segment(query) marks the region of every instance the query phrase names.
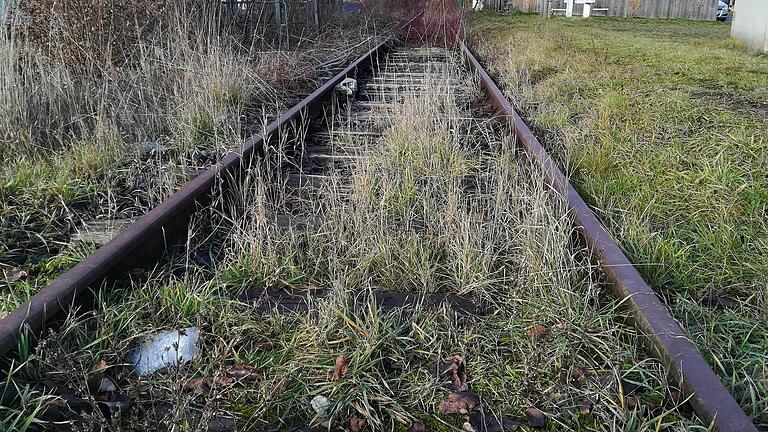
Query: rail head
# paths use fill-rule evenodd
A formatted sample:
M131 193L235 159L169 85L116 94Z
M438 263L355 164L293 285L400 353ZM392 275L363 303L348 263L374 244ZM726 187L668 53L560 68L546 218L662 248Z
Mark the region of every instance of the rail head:
M714 424L716 430L724 432L758 432L756 427L710 367L684 330L626 256L600 222L596 215L582 198L502 92L468 47L462 42L461 49L471 68L479 75L482 86L488 94L502 121L506 122L517 138L517 144L541 169L547 182L566 199L570 215L588 247L594 255L606 281L610 284L616 297L630 310L635 325L645 337L652 350L665 364L686 395L696 414L706 422Z

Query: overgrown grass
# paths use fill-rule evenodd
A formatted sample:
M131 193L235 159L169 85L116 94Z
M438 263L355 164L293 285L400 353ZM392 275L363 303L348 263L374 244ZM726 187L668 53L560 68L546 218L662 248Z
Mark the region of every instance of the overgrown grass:
M383 137L356 144L367 157L350 167L351 177L336 173L326 189L284 187L280 168L292 160L279 152L270 161L253 168L243 187L194 221L188 254L128 284L102 292L96 311L70 317L60 330L48 337L15 377L20 388L44 377L68 386L87 398L86 377L102 359L134 406L130 419L116 430L140 430L161 425L171 430L205 430L212 418L235 417L243 430L293 430L290 425L311 423L345 431L352 415L367 419L369 430L404 430L417 419L431 431L461 430L465 418L438 414L438 404L448 393L434 368L452 354L463 357L469 373L469 388L482 395L485 414L513 416L523 423L526 409L534 406L548 414L550 430L707 430L677 400L660 363L642 356L635 331L621 324L623 316L597 283L587 253L577 243L561 198L540 183L535 169L517 161L513 142L498 137L485 118L475 119L470 96L479 90L477 81L463 73L456 57L451 56L447 73L430 76L427 86L410 95L379 122ZM197 326L202 330L202 354L189 365L138 378L125 363L127 352L152 330ZM365 295L381 291L458 294L489 308L483 316L464 315L444 305L436 309L423 304L383 313ZM235 300L245 289L309 292L321 288L328 294L310 299L309 312L288 314ZM201 394L181 389L189 378L215 375L235 363L248 363L262 370L265 378L256 384L215 386ZM326 416L317 416L308 403L318 394L330 400ZM349 371L336 381L330 375L339 354L349 359ZM192 266L194 250L212 250L212 263L204 267ZM536 324L548 327L550 335L533 338L525 333ZM109 422L98 415L80 420L103 427ZM37 405L28 401L21 411L29 416ZM292 223L275 222L289 211ZM331 146L350 147L349 141L338 141Z
M210 17L195 7L206 2L164 2L162 22L174 24L161 29L141 29L140 46L111 47L133 53L119 62L112 62L108 52L100 52L98 56L66 55L62 52L84 49L75 35L67 33L66 22L55 17L56 6L49 12L51 29L28 28L29 23L39 25L38 20L22 20L9 8L0 32L0 232L0 285L4 291L0 306L0 317L17 307L52 279L37 271L49 261L62 262L60 255L72 256L71 250L91 247L72 240L72 236L96 221L132 220L151 209L263 124L263 120L281 111L292 99L314 87L321 77L370 44L369 38L388 32L363 18L346 29L330 23L312 39L303 39L289 51L274 49L257 34L244 46L240 35L234 36L225 21L211 12ZM122 40L106 19L99 30L119 45ZM68 50L46 50L47 45L65 44ZM43 39L45 47L32 43ZM21 281L14 276L25 272Z
M661 294L749 414L764 427L768 422L766 374L768 370L768 334L765 330L768 290L768 79L768 57L748 53L728 37L728 26L716 22L604 19L575 20L478 15L471 24L476 47L514 103L569 174L582 195L597 208L599 216L648 281Z

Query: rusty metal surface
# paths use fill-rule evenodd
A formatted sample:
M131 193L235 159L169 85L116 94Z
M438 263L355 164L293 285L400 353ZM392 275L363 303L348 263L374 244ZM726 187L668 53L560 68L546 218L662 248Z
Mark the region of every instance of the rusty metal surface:
M267 143L285 126L316 108L333 93L334 86L350 75L376 61L381 54L387 50L391 41L387 40L377 44L316 90L269 125L264 133L251 136L219 162L199 175L166 200L129 226L111 241L97 250L34 296L20 307L0 320L0 358L17 348L18 337L23 328L32 336L40 335L50 319L58 313L65 311L76 301L79 294L91 287L97 287L109 275L119 269L129 268L137 262L154 262L163 251L177 239L184 238L189 217L209 199L211 193L217 185L226 186L228 182L222 180L236 178L238 173L249 165L254 156L263 155Z
M539 165L549 184L567 199L568 208L575 223L598 262L599 267L617 295L631 311L637 328L645 336L650 346L669 369L687 396L691 396L690 403L697 415L708 423L713 422L717 430L724 432L738 432L758 431L754 425L706 362L696 347L689 339L686 333L601 224L594 213L574 188L503 94L466 45L462 44L462 49L469 64L479 74L482 85L490 97L502 120L509 124L517 138L518 145L525 151L529 158Z

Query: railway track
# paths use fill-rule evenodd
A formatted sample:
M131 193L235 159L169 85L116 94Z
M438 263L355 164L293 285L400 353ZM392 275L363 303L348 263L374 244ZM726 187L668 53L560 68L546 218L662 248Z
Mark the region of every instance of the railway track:
M90 289L123 277L126 271L157 262L169 250L184 240L188 223L193 214L210 203L214 192L235 188L243 178L242 172L268 155L270 146L286 146L285 130L303 130L287 140L290 147L277 165L274 189L270 196L275 206L281 209L272 222L287 230L300 230L319 221L313 208L326 190L333 189L336 199L345 199L352 172L365 165L379 146L387 121L405 100L422 92L449 88L471 99L475 88L450 73L449 63L457 57L463 58L469 71L478 77L485 96L468 107L470 115L493 130L515 138L521 157L536 165L550 187L564 198L570 214L586 245L596 259L602 278L631 313L633 323L644 336L650 352L664 362L671 375L690 398L689 403L700 418L722 431L752 431L757 430L658 298L604 229L592 211L574 189L468 48L462 44L456 51L437 48L398 48L390 41L377 45L267 127L264 133L252 136L215 166L204 172L165 202L131 225L114 239L0 321L0 354L11 360L21 338L34 341L74 305L92 302ZM487 305L458 294L420 294L372 292L375 302L383 310L407 307L417 303L433 307L447 306L467 314L484 314ZM294 311L312 308L310 297L322 298L329 291L293 292L289 289L270 290L256 289L243 292L243 300L258 303L262 308ZM336 87L349 77L355 78L357 89L351 97ZM426 84L440 81L437 87Z
M387 126L387 121L404 101L426 91L435 92L427 82L440 82L442 87L464 88L458 79L447 74L450 52L437 48L397 49L388 52L376 70L362 74L352 85L358 87L353 97L336 91L332 103L325 105L323 115L314 118L283 160L274 182L278 184L273 205L280 210L272 222L288 230L304 231L310 225L319 223L317 202L327 199L345 200L354 171L362 164L368 163L375 148L381 145L382 132ZM380 291L372 293L375 303L385 311L415 304L424 304L433 308L448 304L455 309L467 313L478 313L482 307L458 295L397 293ZM309 306L304 291L254 289L244 293L243 300L257 302L262 310L278 309L287 311L306 310ZM312 297L321 298L329 294L329 290L313 290ZM324 191L334 189L333 197L324 197Z

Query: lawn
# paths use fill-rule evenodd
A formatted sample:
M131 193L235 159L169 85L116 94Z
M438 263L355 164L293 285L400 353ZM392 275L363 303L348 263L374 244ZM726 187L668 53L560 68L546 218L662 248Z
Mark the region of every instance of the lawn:
M667 303L748 413L765 426L768 422L766 377L768 353L768 335L764 326L768 296L768 57L749 53L728 37L729 29L725 23L597 18L588 20L516 15L475 15L470 26L474 46L515 105L549 149L637 267Z

